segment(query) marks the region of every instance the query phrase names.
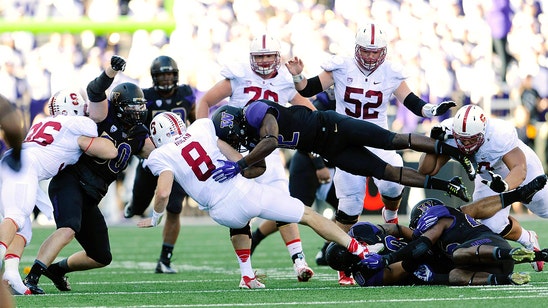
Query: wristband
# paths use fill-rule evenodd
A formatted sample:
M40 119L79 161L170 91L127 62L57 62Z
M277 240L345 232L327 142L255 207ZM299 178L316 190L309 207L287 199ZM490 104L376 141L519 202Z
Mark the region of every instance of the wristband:
M319 170L325 168L325 166L323 158L320 156L313 156L312 161L316 170Z
M243 170L247 168L248 168L248 164L246 163L245 158L243 158L238 161L237 162L237 163L240 168L241 172L245 171Z
M295 83L299 83L306 78L301 74L297 74L299 75L295 75L291 76L293 77L293 82Z

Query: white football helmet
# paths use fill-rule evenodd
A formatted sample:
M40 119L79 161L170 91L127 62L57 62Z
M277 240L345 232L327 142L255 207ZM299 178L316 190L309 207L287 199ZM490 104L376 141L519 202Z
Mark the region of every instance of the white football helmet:
M278 70L280 66L281 57L280 55L281 45L279 41L270 36L266 34L261 35L256 37L252 40L250 47L250 64L253 71L258 74L264 76L269 75ZM275 59L272 61L265 61L257 62L254 56L262 56L264 55L275 55Z
M150 132L152 140L156 147L160 147L161 146L175 141L176 139L184 134L186 130L186 126L183 120L176 113L170 112L163 112L156 115L152 120L150 126Z
M468 105L459 109L454 117L453 128L453 136L459 149L464 153L468 155L473 154L479 149L484 142L484 140L486 129L487 118L482 108L475 105Z
M51 116L65 115L74 116L72 115L86 116L89 114L87 109L88 105L86 101L77 91L69 90L65 89L57 92L49 99L48 104L48 108Z
M366 24L366 25L358 29L355 40L355 59L358 65L364 70L371 72L380 66L384 62L387 52L387 41L384 33L378 25L374 24ZM380 54L378 58L368 57L362 57L360 50L367 51L380 51Z

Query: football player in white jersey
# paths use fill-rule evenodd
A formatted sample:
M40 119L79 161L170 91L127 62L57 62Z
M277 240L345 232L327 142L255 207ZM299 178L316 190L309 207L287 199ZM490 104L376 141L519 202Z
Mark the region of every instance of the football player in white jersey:
M475 187L472 200L478 200L498 193L516 188L540 175L545 174L542 164L535 152L518 138L516 130L512 124L501 119L489 118L481 107L474 105L468 105L459 109L455 116L441 122L439 126L433 128L433 137L446 140L448 144L455 145L464 153L474 155L478 165L478 175L474 182ZM492 230L507 239L518 242L528 249L539 251L540 247L536 233L523 228L516 219L510 216L510 207L506 207L493 214L478 206L463 206L462 209L466 214L479 219ZM423 154L419 164L419 172L426 174L435 175L446 162L448 158L442 155L430 154ZM548 187L543 187L526 206L532 212L541 218L548 218ZM530 263L536 271L542 271L544 265L542 261Z
M25 246L30 243L32 235L30 216L36 204L48 218L53 219L53 208L47 195L39 188L39 181L49 179L55 175L66 166L75 163L82 153L106 159L116 157L117 151L112 142L104 138L98 138L97 126L94 121L86 116L87 103L77 91L63 90L53 95L48 103L51 116L42 119L33 124L26 136L22 145L21 156L21 170L15 171L3 163L0 169L1 199L0 209L4 217L0 225L0 260L5 260L5 272L2 278L12 287L14 294L31 294L29 290L23 283L18 270L19 261ZM11 154L7 152L5 158Z
M220 73L224 78L207 91L198 103L196 110L196 118L209 117L209 108L219 103L225 98L229 98L228 105L242 108L251 102L261 99L267 99L283 105L289 103L293 105L304 105L315 111L315 108L309 100L301 96L295 89L291 75L285 67L281 65L281 58L280 54L281 46L278 40L267 34L263 34L254 38L250 45L250 63L234 63L223 68ZM297 224L289 224L282 222L264 221L254 233L254 237L258 234L261 239L277 230L277 225L293 262L298 281L307 281L312 277L313 272L306 262L303 251ZM289 192L289 184L279 150L275 151L265 159L268 167L264 175L256 178L258 182L276 186ZM244 230L231 230L231 232L248 232ZM328 181L329 177L321 180Z
M234 177L221 179L226 168L233 168L243 156L228 144L217 137L213 122L206 118L198 119L187 129L179 116L170 112L159 113L152 121L150 127L151 137L157 147L149 156L146 164L155 175L159 176L152 216L138 222L139 227L152 227L159 223L167 205L173 181L177 181L192 198L197 201L201 210L208 211L213 220L222 225L236 230L245 228L251 219L255 217L271 220L306 224L325 239L339 243L361 258L366 254L377 250L383 245L363 246L339 228L331 221L317 213L297 199L290 196L288 192L275 186L246 179L258 176L265 172L266 162L255 165ZM240 288L265 288L264 284L257 280L251 266L250 251L251 240L248 234L233 234L232 241L240 266L241 273Z
M303 96L309 97L334 85L336 102L336 111L351 117L374 123L383 128L388 129L388 110L392 94L409 109L419 117L431 117L443 114L450 108L455 106L455 102L443 102L438 106L424 102L412 92L405 81L407 77L402 66L385 60L387 49L387 43L383 30L376 24L370 23L358 29L355 41L355 57L334 56L322 64L323 71L316 77L306 80L301 74L303 67L302 61L296 57L289 61L286 66L293 75L296 87ZM339 204L335 219L342 229L348 231L352 225L358 221L358 217L362 213L367 177L354 175L337 168L334 177L334 182ZM404 186L398 183L373 178L380 192L384 207L382 212L385 223L398 223L397 213L401 200ZM397 152L367 147L372 152L394 166L403 166L403 159ZM351 285L355 283L349 278L342 276L340 280L341 285Z

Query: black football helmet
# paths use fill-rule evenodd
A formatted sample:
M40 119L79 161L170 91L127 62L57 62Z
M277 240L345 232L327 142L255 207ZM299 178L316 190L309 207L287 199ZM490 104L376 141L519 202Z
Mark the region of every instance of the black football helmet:
M384 235L382 231L375 225L369 222L358 222L351 227L348 233L351 237L355 238L358 242L364 243L368 245L372 245L383 242Z
M148 114L146 103L142 89L133 83L126 82L118 85L112 89L109 100L115 112L117 118L122 121L127 128L132 127L136 125L143 124Z
M409 228L414 230L417 226L418 222L420 218L427 209L438 205L445 205L441 200L434 198L428 198L420 201L413 207L410 213L410 217Z
M215 111L211 118L214 124L217 136L222 140L229 144L238 151L242 152L246 152L247 138L246 133L247 125L246 125L242 109L233 106L223 105Z
M360 259L359 257L349 252L348 249L341 245L334 242L331 242L326 249L326 260L329 266L333 269L339 271L343 271L346 273L351 273L358 263L359 263Z
M153 86L156 91L165 93L170 91L178 85L179 73L178 67L176 62L171 57L167 56L159 56L153 60L151 65L150 72L153 82ZM173 73L173 78L169 84L162 83L159 79L159 75L167 73Z

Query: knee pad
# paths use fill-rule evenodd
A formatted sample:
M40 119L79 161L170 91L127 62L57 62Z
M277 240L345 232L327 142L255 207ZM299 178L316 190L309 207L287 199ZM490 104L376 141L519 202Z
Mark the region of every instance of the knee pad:
M242 228L238 229L230 228L229 234L230 232L230 237L240 234L247 235L251 238L251 231L249 223L247 225Z
M352 225L358 222L359 216L360 215L348 215L340 210L337 210L335 217L336 221L342 224L348 225Z
M285 225L290 224L286 222L276 221L276 226L279 228Z

